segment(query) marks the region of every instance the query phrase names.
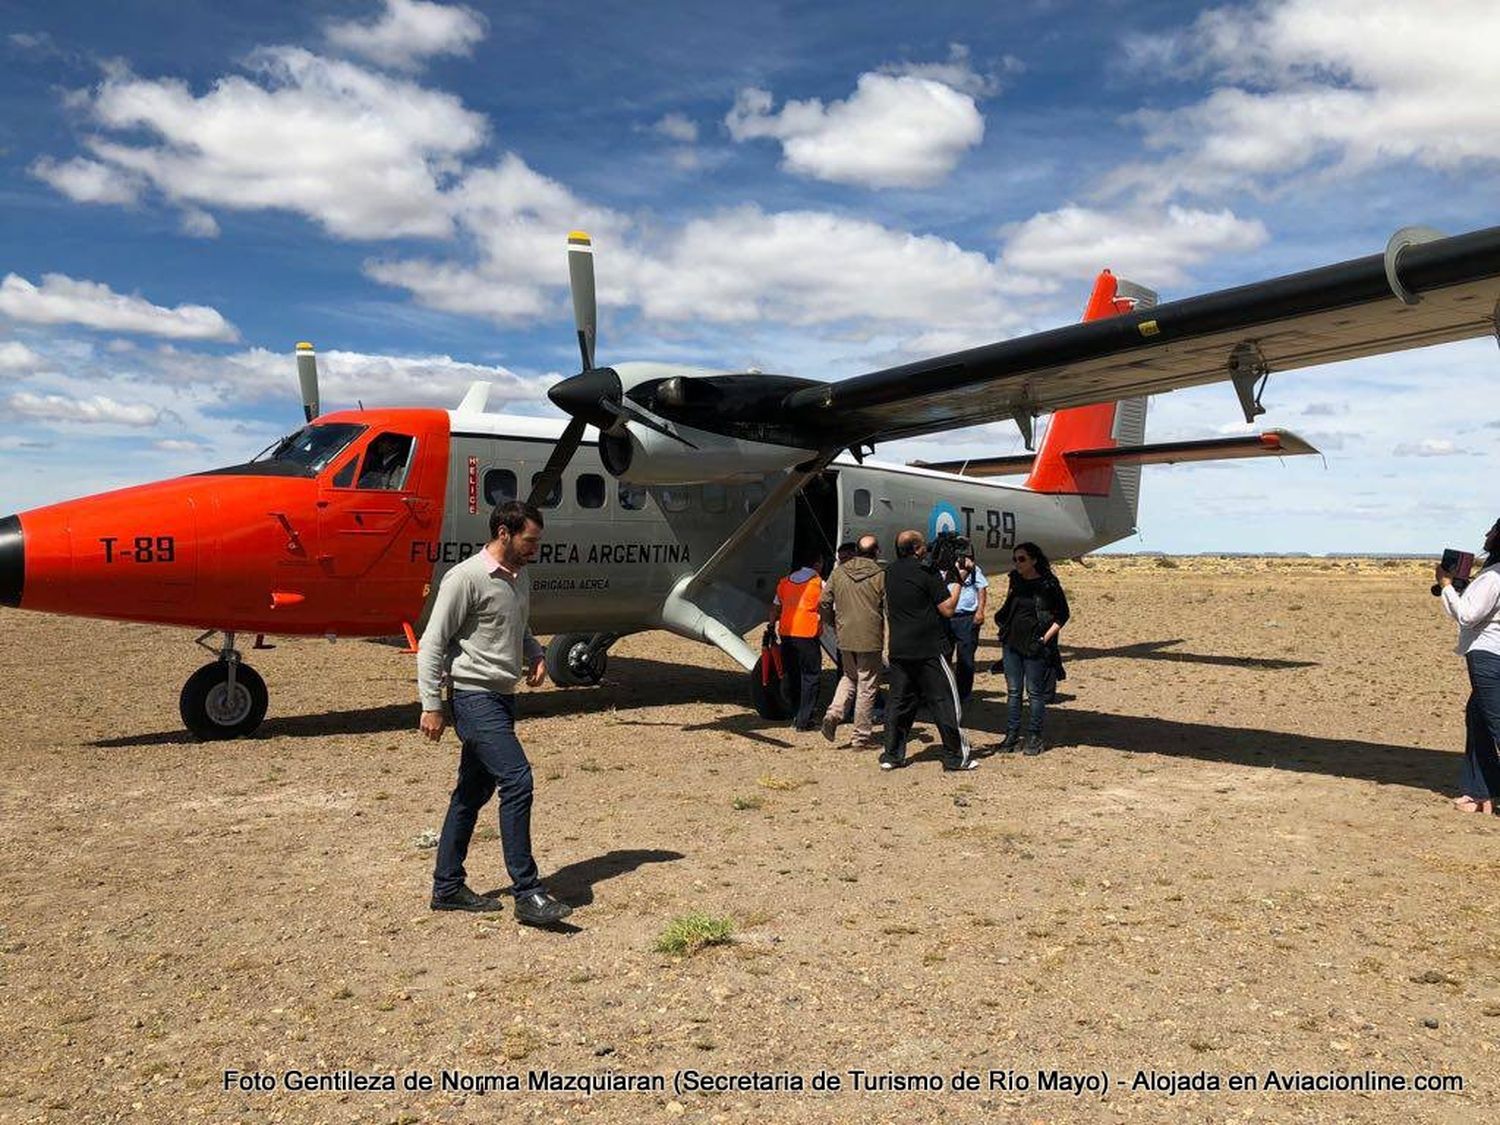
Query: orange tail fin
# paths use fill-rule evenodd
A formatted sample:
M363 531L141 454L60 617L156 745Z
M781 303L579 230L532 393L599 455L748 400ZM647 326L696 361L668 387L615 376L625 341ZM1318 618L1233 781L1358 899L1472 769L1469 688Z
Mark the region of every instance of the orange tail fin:
M1025 486L1039 492L1106 496L1110 491L1114 473L1113 461L1099 461L1073 467L1063 455L1071 450L1108 448L1120 444L1121 434L1117 419L1126 407L1141 414L1134 420L1137 427L1143 423L1143 400L1126 400L1060 410L1051 417ZM1104 270L1097 278L1082 319L1092 321L1129 312L1148 297L1147 292L1125 283L1132 296L1121 295L1122 285L1110 271Z

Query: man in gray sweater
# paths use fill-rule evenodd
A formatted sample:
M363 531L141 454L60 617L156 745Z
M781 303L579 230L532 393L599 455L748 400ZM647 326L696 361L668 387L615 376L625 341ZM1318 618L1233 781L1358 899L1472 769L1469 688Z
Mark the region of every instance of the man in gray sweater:
M439 840L431 904L434 910L494 911L503 908L496 899L477 894L466 885L464 863L479 811L500 788L499 825L504 858L512 883L517 920L532 925L551 925L570 915L572 908L551 896L541 884L531 848L530 817L533 794L532 770L515 732L515 688L522 679L532 688L545 682L544 651L528 629L529 585L522 568L536 557L543 526L542 514L530 504L511 500L496 507L490 517L491 540L482 550L452 568L443 578L419 646L418 682L422 711L419 728L431 740L438 741L445 728L441 691L444 672L451 678L454 726L462 744L457 779Z

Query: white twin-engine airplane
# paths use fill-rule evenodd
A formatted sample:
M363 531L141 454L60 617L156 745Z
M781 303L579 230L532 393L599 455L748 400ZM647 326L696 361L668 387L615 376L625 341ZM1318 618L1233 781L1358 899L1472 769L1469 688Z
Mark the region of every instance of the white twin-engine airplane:
M1152 293L1101 273L1082 323L829 383L761 372L725 373L645 362L595 366L596 313L592 244L581 231L568 237L570 280L583 370L548 391L567 424L486 412L487 384L475 384L457 410L389 409L320 413L312 346L297 349L308 425L253 462L32 510L0 520L0 604L55 612L178 624L224 635L216 659L193 674L179 700L185 725L204 738L243 736L260 725L269 698L262 678L240 660L235 634L414 635L443 572L484 544L494 503L524 495L545 511L545 543L531 571L533 631L552 635L548 671L563 686L599 682L609 646L623 634L660 628L717 646L750 672L751 695L763 716L781 717L785 702L764 693L747 633L764 622L777 579L812 545L830 557L835 544L870 531L888 548L902 528L967 535L987 573L1005 573L1013 544L1031 539L1055 557L1075 557L1134 533L1142 464L1315 452L1292 433L1148 445L1144 396L1219 381L1231 384L1247 423L1264 412L1260 400L1269 373L1496 333L1500 286L1500 227L1452 237L1406 227L1378 255L1158 306ZM1012 419L1030 447L1036 418L1054 413L1035 455L920 465L880 464L865 457L877 443ZM1026 473L1019 486L989 478Z

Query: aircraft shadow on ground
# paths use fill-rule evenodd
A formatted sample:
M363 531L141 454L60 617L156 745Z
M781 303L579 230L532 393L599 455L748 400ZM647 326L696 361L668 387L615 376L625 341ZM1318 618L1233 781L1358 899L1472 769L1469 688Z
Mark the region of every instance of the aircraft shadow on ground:
M1181 639L1170 640L1142 642L1108 648L1083 647L1064 644L1060 646L1065 663L1104 658L1135 659L1249 668L1260 670L1284 670L1317 666L1316 661L1230 656L1161 650L1182 643Z
M637 658L611 656L605 682L597 687L567 688L533 693L522 689L519 710L522 739L526 720L623 709L693 703L717 703L749 708L748 673ZM277 715L274 694L271 703L271 714L250 739L240 741L240 745L270 738L307 738L411 731L415 734L418 715L414 682L411 702L292 715ZM88 745L98 748L124 748L195 743L195 737L181 728L95 740Z
M1091 745L1126 751L1280 769L1442 790L1450 789L1457 766L1455 756L1444 751L1347 739L1332 739L1273 730L1178 721L1167 717L1121 715L1089 710L1067 703L1049 711L1047 730L1049 752L1066 751L1068 746ZM749 708L747 674L737 670L672 664L638 657L612 659L606 683L596 688L571 688L524 695L520 706L521 736L526 739L526 720L617 710L624 712L694 702L729 705L731 712L704 722L688 724L622 714L616 724L724 733L783 749L798 744L801 736L790 736L786 723L762 719ZM231 745L244 747L264 738L314 738L356 734L415 732L416 706L414 702L272 717L265 722L255 738ZM998 677L981 676L963 724L981 753L998 739L1006 724L1005 689ZM98 740L93 747L119 748L190 743L193 737L179 729ZM914 762L936 758L940 750L920 718L908 756ZM820 699L831 698L833 674L826 669ZM1211 657L1212 662L1244 663L1228 657ZM1088 650L1121 656L1118 650ZM914 744L929 741L924 751Z

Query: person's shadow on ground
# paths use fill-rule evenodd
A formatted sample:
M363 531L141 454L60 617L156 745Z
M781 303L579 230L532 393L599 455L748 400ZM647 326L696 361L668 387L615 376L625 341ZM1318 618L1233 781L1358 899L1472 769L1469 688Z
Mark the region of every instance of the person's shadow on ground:
M570 864L558 869L544 880L547 887L556 897L576 907L592 904L594 900L593 887L597 883L629 873L646 864L676 861L685 858L682 853L663 849L618 849L604 854ZM510 893L510 886L486 893L491 897Z

